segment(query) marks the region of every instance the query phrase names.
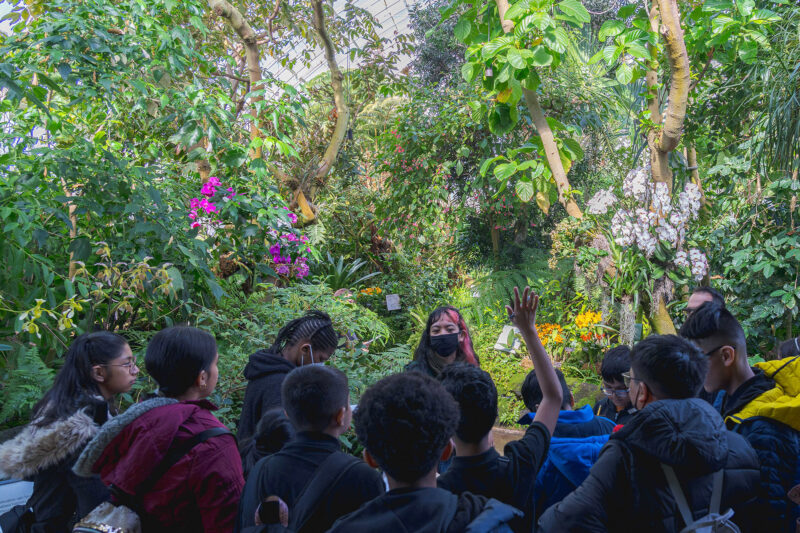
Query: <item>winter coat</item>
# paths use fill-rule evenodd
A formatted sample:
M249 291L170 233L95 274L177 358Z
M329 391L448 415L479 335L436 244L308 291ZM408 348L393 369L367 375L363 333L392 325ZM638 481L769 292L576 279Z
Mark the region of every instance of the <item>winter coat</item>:
M593 415L591 407L587 405L580 409L561 411L551 441L547 458L536 478L534 497L537 518L548 508L562 500L586 479L591 468L597 460L600 451L607 441L615 425L611 420ZM533 416L533 412L525 416Z
M517 509L493 499L468 493L456 495L440 488L421 488L417 489L396 489L374 499L355 511L339 519L328 533L346 533L371 531L389 533L471 533L510 532L508 522L522 514Z
M265 350L259 350L251 355L249 361L244 370L244 376L248 381L238 427L237 437L241 443L252 437L263 414L271 409L282 405L281 394L282 384L287 374L297 367L281 356Z
M766 530L778 532L794 532L796 522L800 514L800 506L790 501L786 494L792 487L800 482L800 357L758 363L754 369L755 376L743 384L730 396L723 400L722 413L728 428L744 437L755 449L761 463L761 490L758 498L762 508L762 523Z
M0 445L0 478L12 478L32 481L34 485L32 494L25 507L32 510L24 519L32 533L57 533L71 531L73 525L98 505L109 498L108 490L98 477L84 478L72 473L72 467L77 457L108 417L108 404L104 401L97 401L67 417L43 427L28 425L13 439Z
M154 398L135 405L106 424L88 445L76 463L74 470L78 475L89 476L99 472L102 481L112 488L112 499L118 503L117 491L127 495L137 495L137 489L163 460L171 446L183 442L208 429L225 427L210 413L217 408L206 400L181 402L166 398ZM148 520L159 523L159 531L180 532L229 532L233 530L238 504L244 483L241 464L235 440L232 435L222 435L210 439L195 446L166 472L147 494L141 495L141 503Z
M619 425L626 425L634 417L637 411L632 405L618 412L616 407L610 398L604 398L596 403L593 410L595 415L607 418L608 419Z
M708 514L714 472L724 469L721 509L734 508L734 520L744 532L758 530L753 528L755 511L753 487L758 485L759 473L758 460L754 451L741 436L726 430L720 415L705 400L695 399L656 401L639 411L633 419L619 431L611 435L587 479L561 502L546 511L539 523L542 532L605 531L645 531L655 533L680 531L685 525L661 467L661 462L674 468L695 519Z

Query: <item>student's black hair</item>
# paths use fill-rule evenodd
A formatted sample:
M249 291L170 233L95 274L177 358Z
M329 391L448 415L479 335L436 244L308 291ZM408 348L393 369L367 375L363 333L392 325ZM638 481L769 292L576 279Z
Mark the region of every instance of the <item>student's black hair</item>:
M609 383L614 381L623 382L623 378L622 374L630 370L630 348L625 345L620 345L609 350L604 354L600 370L602 379Z
M496 387L490 375L486 372L472 365L462 362L446 366L438 378L447 391L451 394L458 404L460 409L460 419L455 434L463 441L467 443L477 443L490 431L498 416L498 395Z
M683 399L695 397L703 384L708 368L708 358L692 343L675 335L652 335L635 344L631 352L631 366L635 378L644 382L658 399Z
M717 290L709 286L697 286L692 290L692 294L698 293L702 293L710 295L712 299L710 302L721 307L725 307L726 303L723 295Z
M679 335L692 341L705 340L719 345L726 344L734 346L738 353L747 353L746 340L743 328L733 315L725 307L721 307L711 302L705 302L692 313L680 328Z
M67 418L78 410L95 401L95 397L100 396L100 390L92 375L92 366L104 365L119 357L128 343L122 336L106 331L97 331L77 336L70 345L65 356L63 365L55 378L53 385L32 410L32 419L37 426L43 427L57 420Z
M338 345L338 336L334 329L329 315L321 311L315 310L310 310L306 314L287 323L279 332L270 349L271 353L280 354L285 347L294 345L301 341L308 340L313 350L326 350L335 349Z
M525 406L529 411L534 412L537 410L537 406L542 402L543 394L535 370L531 370L524 380L521 389L521 393ZM572 394L567 383L564 375L560 369L555 369L556 374L562 389L562 404L561 409L563 410L571 407Z
M332 417L343 407L348 407L349 393L347 376L339 370L333 367L321 365L307 365L291 370L284 380L281 389L282 404L290 421L298 431L323 431L330 425Z
M457 403L441 384L432 378L415 372L387 376L365 391L354 414L354 425L358 439L387 475L402 482L411 483L430 473L436 466L446 445L458 426L459 410Z
M153 336L146 349L145 364L147 372L158 383L160 393L168 397L178 397L192 387L201 372L209 370L217 354L217 345L214 337L205 331L189 326L173 326L160 331Z
M257 461L278 452L289 442L295 438L295 429L284 412L283 408L273 408L264 413L256 426L254 434L241 442L240 448L245 476L250 472Z

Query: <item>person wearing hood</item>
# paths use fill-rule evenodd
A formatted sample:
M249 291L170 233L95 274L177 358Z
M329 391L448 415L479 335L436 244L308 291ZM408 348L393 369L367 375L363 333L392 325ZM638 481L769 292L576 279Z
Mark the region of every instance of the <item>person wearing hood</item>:
M708 366L705 356L692 343L673 335L653 335L636 344L631 353L631 370L624 376L634 405L640 412L621 429L612 434L586 480L562 501L545 512L539 523L541 532L604 531L645 531L655 533L680 531L687 525L681 507L667 476L673 472L688 505L687 513L694 521L709 514L716 474L721 475L720 514L733 509L733 521L744 531L753 531L757 519L753 487L758 486L759 474L758 459L753 449L741 436L727 430L720 415L705 401L695 397L705 378Z
M76 476L71 469L79 454L98 430L112 416L114 396L129 391L135 382L139 371L129 345L123 337L106 331L98 331L78 336L71 344L52 387L33 408L32 421L13 439L0 446L0 478L13 478L33 481L33 492L27 503L0 517L0 530L5 531L33 531L64 532L71 531L75 522L109 497L108 491L98 478L86 479Z
M779 360L762 362L750 367L745 334L740 324L728 310L712 303L704 304L692 314L680 330L681 336L693 341L707 356L710 369L705 380L705 389L712 394L722 390L722 398L715 403L730 430L742 435L753 447L758 455L761 467L761 488L758 501L762 505L761 525L764 531L794 533L797 521L800 516L800 505L791 501L787 494L800 480L800 357L789 357Z
M583 482L599 455L600 450L606 443L615 426L611 420L593 414L591 406L586 405L575 411L574 398L560 369L555 371L562 389L563 400L548 451L547 457L537 475L534 490L535 517L540 517L544 510L559 502ZM530 425L539 409L543 398L542 390L535 369L526 376L521 389L521 394L525 405L529 411L518 420L519 424Z
M263 414L277 407L282 407L281 394L282 383L290 371L298 367L310 364L320 364L331 358L338 346L338 336L333 327L330 317L324 312L313 310L301 317L288 322L279 332L273 344L267 349L258 351L252 354L244 370L244 376L248 381L237 431L237 436L243 449L248 445Z
M216 341L209 333L186 325L166 328L154 335L147 347L145 363L148 374L159 384L159 396L138 403L104 425L82 452L73 469L76 474L86 477L98 476L111 490L112 504L126 506L136 511L142 521L143 531L169 531L173 533L230 533L233 529L244 483L241 461L233 434L211 413L217 408L206 399L213 392L218 380L218 355Z

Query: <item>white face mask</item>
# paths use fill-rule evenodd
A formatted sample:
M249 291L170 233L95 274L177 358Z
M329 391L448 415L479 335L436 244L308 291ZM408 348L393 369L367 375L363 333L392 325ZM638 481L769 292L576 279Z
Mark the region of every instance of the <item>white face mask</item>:
M314 361L313 352L313 348L309 344L309 349L311 361L310 365L324 365L324 362L316 362ZM304 353L301 360L302 363L304 360ZM303 363L301 366L305 366Z

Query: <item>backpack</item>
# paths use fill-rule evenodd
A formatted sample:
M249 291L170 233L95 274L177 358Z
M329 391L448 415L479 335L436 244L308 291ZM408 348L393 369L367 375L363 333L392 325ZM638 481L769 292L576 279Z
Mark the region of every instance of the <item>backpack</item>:
M734 513L733 509L729 509L721 515L720 510L724 472L722 468L713 474L713 485L708 514L694 521L691 510L673 468L662 463L661 466L665 474L671 492L677 504L683 520L686 525L679 533L741 533L739 528L731 519Z
M141 533L143 529L148 532L153 524L148 524L149 520L143 509L143 496L148 493L165 474L173 466L196 446L214 437L233 434L225 428L218 427L201 432L180 445L171 445L166 455L149 476L136 490L136 494L130 495L121 491L112 485L110 488L113 495L121 504L116 506L110 502L104 502L94 509L73 528L73 533L102 533L112 531L116 533Z

